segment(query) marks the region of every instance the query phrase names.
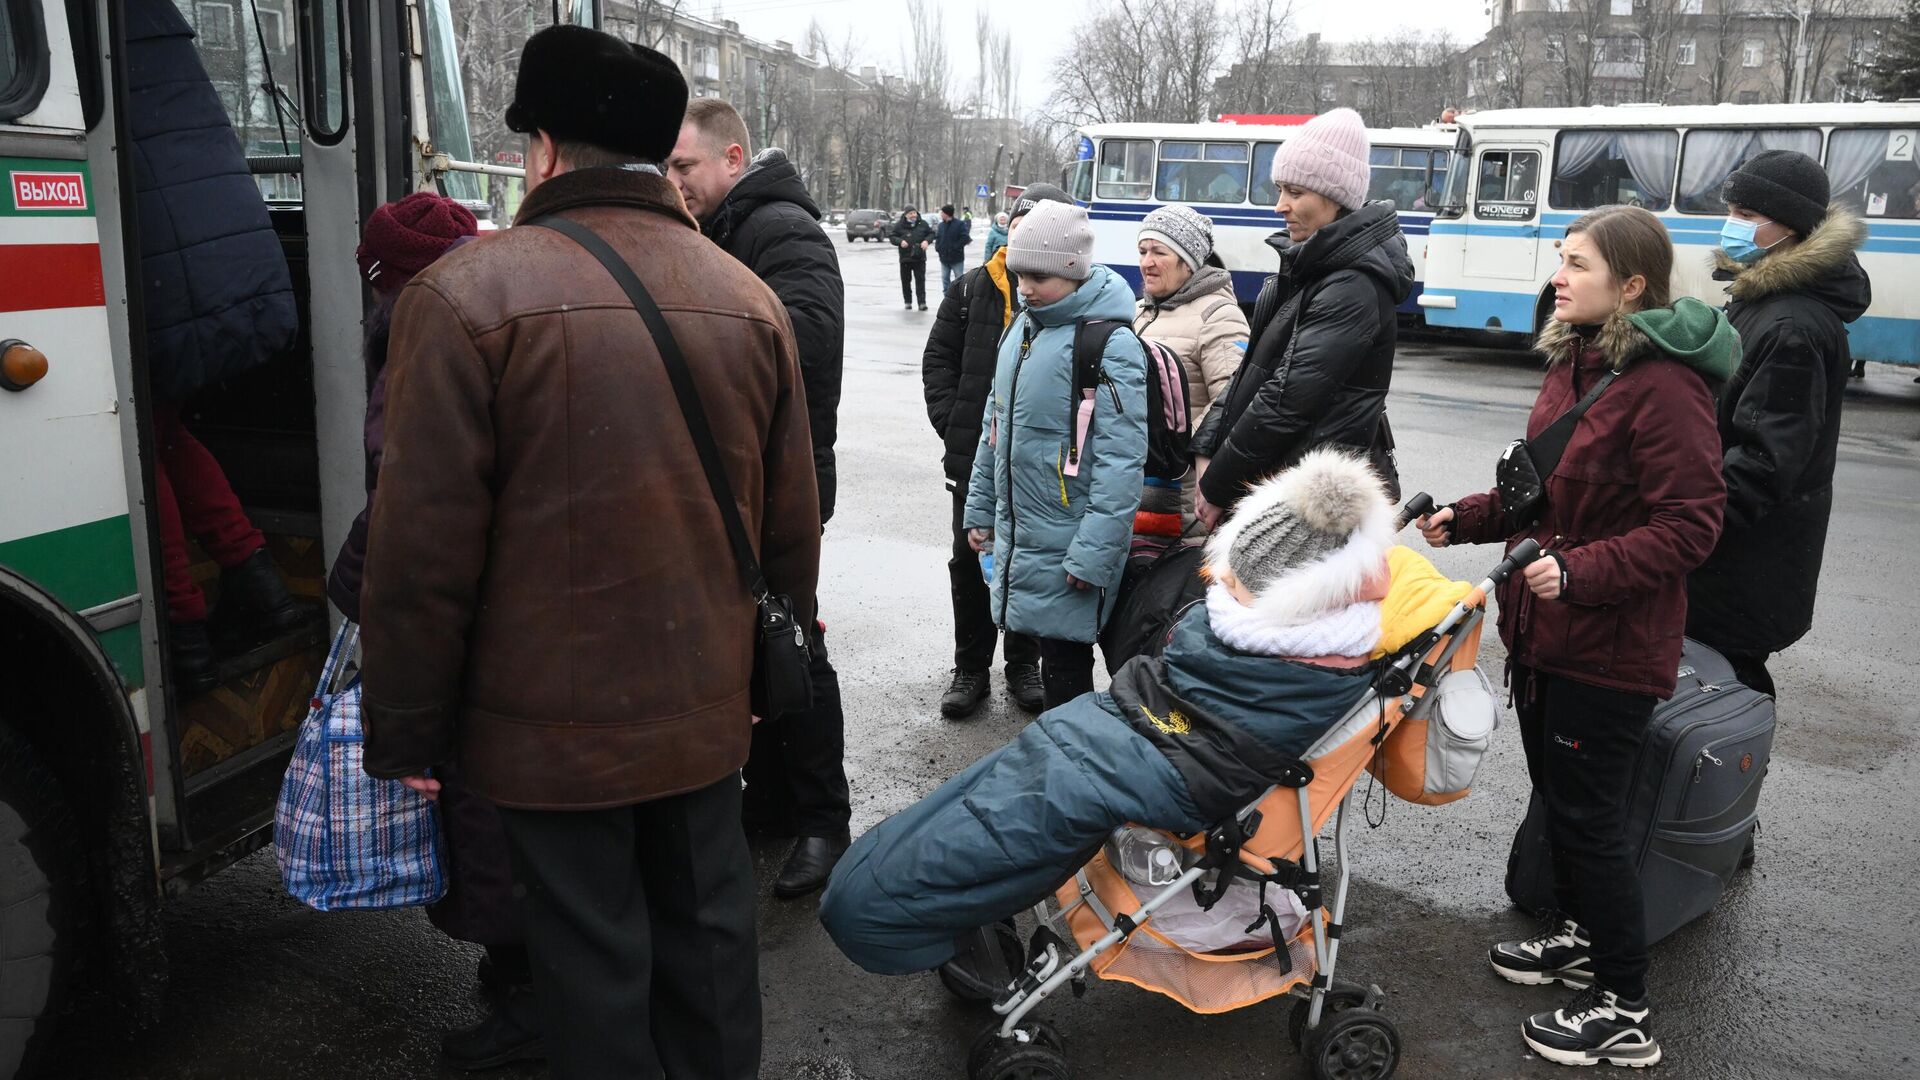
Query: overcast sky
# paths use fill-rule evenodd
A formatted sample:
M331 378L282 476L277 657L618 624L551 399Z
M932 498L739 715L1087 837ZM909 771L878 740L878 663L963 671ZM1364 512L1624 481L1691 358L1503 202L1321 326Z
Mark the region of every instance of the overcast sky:
M1098 0L948 0L942 3L950 55L958 78L970 83L975 75L974 12L987 10L1000 24L1014 26L1024 109L1038 107L1050 90L1049 66L1068 42L1074 26ZM745 34L766 40L788 40L800 47L810 20L818 19L836 43L852 28L864 62L899 72L906 45L906 0L732 0L717 7L722 17L736 20ZM1447 30L1461 46L1478 40L1489 26L1485 0L1296 0L1297 25L1302 32L1319 32L1327 41L1347 41L1405 27L1428 31ZM686 10L697 15L708 14L711 0L687 0ZM1234 0L1221 0L1222 9L1231 9Z

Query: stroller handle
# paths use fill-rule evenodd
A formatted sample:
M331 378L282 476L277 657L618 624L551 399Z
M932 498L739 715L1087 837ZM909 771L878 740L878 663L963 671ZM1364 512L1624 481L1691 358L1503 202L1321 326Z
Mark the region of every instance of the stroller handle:
M1416 494L1405 503L1395 520L1395 532L1403 531L1407 525L1419 517L1432 513L1435 509L1435 503L1431 495L1423 491Z
M1517 570L1537 560L1542 555L1542 547L1537 541L1529 538L1518 543L1489 575L1489 579L1496 585L1502 584Z

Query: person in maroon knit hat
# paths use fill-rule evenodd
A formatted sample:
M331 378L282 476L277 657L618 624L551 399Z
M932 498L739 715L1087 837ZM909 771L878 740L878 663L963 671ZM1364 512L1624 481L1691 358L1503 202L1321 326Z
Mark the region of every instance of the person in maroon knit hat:
M441 1047L448 1064L463 1070L486 1069L512 1061L545 1057L534 1009L524 924L512 894L513 883L506 837L496 808L461 785L456 767L450 764L436 773L444 786L439 800L449 885L447 895L427 909L430 920L448 936L486 947L479 975L490 1006L488 1015L474 1025L444 1034ZM375 291L376 305L366 319L364 352L370 389L365 426L367 507L356 518L334 562L328 582L328 596L346 618L359 622L361 581L366 559L369 516L384 443L384 411L390 322L400 291L413 277L443 255L477 237L475 215L458 202L431 192L418 192L378 208L367 222L355 257L363 275Z

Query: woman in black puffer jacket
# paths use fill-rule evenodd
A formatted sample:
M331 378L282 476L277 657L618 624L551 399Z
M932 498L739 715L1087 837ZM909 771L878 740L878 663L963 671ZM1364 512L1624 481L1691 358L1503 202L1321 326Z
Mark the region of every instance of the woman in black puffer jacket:
M1268 240L1281 255L1280 273L1269 279L1256 305L1247 360L1204 418L1192 442L1198 474L1194 510L1211 527L1231 509L1250 485L1294 464L1315 447L1334 446L1369 459L1397 500L1398 484L1385 412L1397 334L1397 306L1411 291L1414 270L1391 203L1364 203L1370 174L1364 121L1351 109L1336 109L1309 122L1274 155L1273 176L1286 229Z

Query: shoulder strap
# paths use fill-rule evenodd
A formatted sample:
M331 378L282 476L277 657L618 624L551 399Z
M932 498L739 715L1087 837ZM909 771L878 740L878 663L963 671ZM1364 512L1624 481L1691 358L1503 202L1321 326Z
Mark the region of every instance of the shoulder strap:
M1581 400L1566 413L1559 417L1534 440L1529 440L1528 453L1532 457L1537 475L1543 481L1554 472L1570 441L1571 435L1579 420L1618 375L1617 371L1609 370Z
M1121 320L1105 319L1087 319L1076 323L1074 332L1072 386L1070 395L1068 420L1069 442L1068 462L1076 469L1087 430L1091 422L1093 397L1101 371L1104 351L1111 337L1124 326L1131 333L1129 324Z
M742 578L757 604L763 601L770 591L749 542L720 459L706 415L682 353L659 308L629 264L592 230L571 220L551 215L526 223L556 231L572 239L598 260L625 292L650 331L668 375L724 525Z

